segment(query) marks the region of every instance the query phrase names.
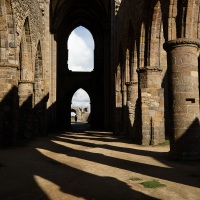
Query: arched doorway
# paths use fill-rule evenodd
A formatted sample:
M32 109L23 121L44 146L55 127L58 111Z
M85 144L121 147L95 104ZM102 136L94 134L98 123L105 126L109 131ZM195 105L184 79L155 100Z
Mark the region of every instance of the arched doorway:
M75 114L74 119L71 113L71 122L74 121L85 123L89 123L90 121L90 115L91 111L90 102L90 98L87 92L81 88L74 93L74 94L72 98L71 111L75 111ZM75 117L76 115L77 119L76 121Z
M53 22L52 27L56 33L57 51L57 98L56 102L57 116L57 126L60 127L71 126L71 99L77 88L84 88L90 95L92 101L91 108L92 111L91 116L91 127L111 130L113 125L112 113L114 105L112 100L113 94L113 85L114 80L109 78L112 73L110 69L111 63L111 34L109 26L109 18L103 6L96 1L69 1L58 9L59 13L55 10ZM90 32L93 38L95 46L93 50L94 58L93 60L94 64L94 69L87 71L73 71L67 66L71 63L69 59L70 53L68 47L68 41L70 34L78 27L84 27ZM77 43L76 42L74 46L75 48Z

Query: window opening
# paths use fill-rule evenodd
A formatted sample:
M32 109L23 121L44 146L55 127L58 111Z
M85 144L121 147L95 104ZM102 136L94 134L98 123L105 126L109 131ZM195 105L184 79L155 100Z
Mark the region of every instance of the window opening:
M74 93L74 94L72 98L71 111L71 122L78 122L85 123L89 123L90 116L91 110L90 102L90 98L87 92L81 88ZM77 116L77 120L76 118Z
M94 67L94 40L89 30L81 26L80 26L73 30L69 37L68 42L68 69L75 72L75 71L78 72L78 71L83 72L89 72L93 71Z

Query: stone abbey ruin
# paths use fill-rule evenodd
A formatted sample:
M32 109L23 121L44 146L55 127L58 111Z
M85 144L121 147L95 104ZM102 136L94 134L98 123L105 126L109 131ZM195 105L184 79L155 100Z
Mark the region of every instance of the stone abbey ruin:
M200 0L0 0L0 140L1 146L14 145L23 137L31 137L35 135L46 135L49 130L70 127L71 121L71 100L73 95L79 88L83 88L89 95L91 100L91 113L90 118L91 128L108 130L114 133L129 137L132 142L143 145L157 145L165 142L166 137L170 139L170 156L176 159L191 160L200 159L200 103L199 99L200 71ZM95 43L94 58L94 70L90 72L73 72L68 69L68 52L67 43L70 33L79 26L83 26L91 32Z

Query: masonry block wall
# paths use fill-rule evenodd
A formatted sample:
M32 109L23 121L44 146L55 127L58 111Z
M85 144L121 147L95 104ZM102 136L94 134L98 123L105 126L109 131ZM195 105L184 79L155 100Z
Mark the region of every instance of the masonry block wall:
M125 73L121 75L121 78L126 80L126 82L133 80L138 83L132 96L134 96L134 100L131 104L127 101L128 109L133 113L128 115L127 122L132 121L131 127L129 127L128 134L137 136L141 141L135 140L138 142L145 145L163 143L165 140L165 104L164 99L167 93L166 91L164 94L164 85L167 85L166 73L167 57L166 53L162 47L165 40L163 26L162 17L164 18L167 11L166 9L162 16L161 8L167 4L163 1L151 1L147 3L146 1L130 1L121 1L120 6L117 6L120 2L116 2L116 8L117 8L115 17L116 27L116 39L117 41L115 50L121 52L121 56L117 51L114 55L120 55L125 61L128 48L129 52L129 62L128 67L131 72L129 77L127 79L127 69L121 71ZM115 60L119 60L117 56ZM129 32L132 28L132 33ZM121 98L123 99L122 93ZM122 69L123 65L121 65Z
M160 69L148 68L143 68L138 71L139 75L140 85L141 105L142 125L141 123L142 129L142 144L145 145L155 145L160 144L165 142L164 121L164 90L161 86L162 71Z
M139 127L138 131L141 137L141 143L145 145L163 143L165 138L169 136L171 145L170 155L177 159L200 159L199 140L200 136L199 125L199 63L197 62L198 56L198 42L200 37L199 18L199 8L200 2L195 0L189 1L166 1L162 0L142 1L116 0L116 10L114 18L115 20L115 59L119 61L119 57L123 58L119 63L125 62L127 49L132 52L129 57L129 62L137 68L139 81L138 94L137 98L140 112L140 116L134 115L138 120ZM121 79L127 79L126 70L121 69L122 72ZM170 44L166 54L162 44ZM194 51L193 55L189 54L188 48L190 48L190 52ZM195 112L191 110L196 106ZM195 145L190 147L191 142ZM124 96L121 94L122 102ZM129 120L133 116L129 115ZM114 66L118 66L117 62Z
M50 33L49 26L44 30L44 25L50 25L49 24L49 1L21 0L11 1L13 0L0 1L0 74L0 138L1 145L11 145L15 143L17 138L21 137L32 136L34 133L35 109L36 105L44 110L44 109L49 108L49 114L53 116L54 111L51 112L51 108L55 102L55 74L56 70L55 61L55 44ZM34 86L40 84L39 89L40 92L34 90ZM48 102L48 106L42 106ZM52 82L48 80L52 78ZM52 116L50 120L54 120ZM41 121L45 121L44 117ZM50 46L54 48L49 49Z
M0 136L2 143L13 143L19 135L19 128L22 135L38 133L45 133L46 123L50 126L55 123L56 90L57 52L55 38L59 36L61 54L58 65L65 65L67 50L63 54L65 37L73 28L82 23L93 31L97 46L95 50L97 68L94 80L97 90L101 89L101 93L95 93L98 97L94 97L99 106L94 106L95 114L101 113L100 121L108 127L113 121L113 131L129 136L134 142L146 145L163 143L165 138L170 137L170 156L180 159L200 159L199 102L199 68L200 10L200 1L194 0L148 0L115 0L111 1L101 0L96 0L89 6L88 1L72 0L67 1L47 0L7 0L0 2ZM65 11L71 9L71 5L77 6L77 12L73 12L68 15ZM70 27L65 27L66 21L70 23ZM97 21L92 20L94 12ZM60 83L61 91L65 90ZM12 129L7 124L13 124ZM24 117L28 120L24 124ZM77 13L80 12L83 19ZM102 10L95 10L97 7ZM66 17L73 16L72 19ZM116 110L111 112L112 108ZM69 81L71 77L69 73Z
M13 65L8 65L5 63L1 63L0 68L0 120L0 142L4 141L4 144L9 145L15 143L17 135L17 124L16 120L18 117L18 96L17 89L18 85L17 78L17 66Z
M199 153L200 149L199 145L200 141L200 117L199 110L200 112L199 99L199 86L198 67L198 63L197 52L200 45L200 41L196 39L182 39L173 40L168 42L164 44L166 49L168 53L169 63L170 83L171 83L169 87L172 93L170 106L171 132L171 148L170 152L173 157L178 157L184 159L199 159Z

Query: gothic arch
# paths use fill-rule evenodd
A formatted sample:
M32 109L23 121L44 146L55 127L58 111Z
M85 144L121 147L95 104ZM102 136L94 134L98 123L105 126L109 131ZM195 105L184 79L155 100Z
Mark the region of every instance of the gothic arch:
M178 9L176 20L177 34L177 38L182 38L186 37L186 22L187 14L188 0L178 0L177 5L177 11Z
M72 100L72 99L75 93L80 89L81 89L88 94L88 95L90 99L90 104L92 100L92 95L91 95L89 90L84 87L80 87L82 86L78 87L80 86L76 87L72 89L70 94L71 98L71 102Z
M139 32L139 37L137 41L138 45L137 43L138 52L137 50L138 54L138 68L140 68L144 67L145 63L144 61L145 57L145 51L146 37L145 24L144 21L141 25Z
M169 19L168 26L170 27L168 30L169 40L172 40L178 38L193 38L197 37L198 29L199 13L199 2L194 0L179 0L175 1L171 0L170 1L171 12L169 9Z
M119 49L118 62L116 74L116 83L117 89L120 93L124 90L123 89L125 82L124 83L125 76L124 71L125 73L125 60L123 50L121 43L120 42Z
M150 29L149 27L150 32L149 41L150 45L149 54L149 66L157 68L160 68L161 66L161 54L166 54L163 48L164 39L163 32L163 25L162 18L161 5L159 0L155 5L152 5L152 18L151 16L152 22Z
M177 4L177 7L178 11L176 20L177 22L177 38L197 38L199 17L199 9L200 3L199 1L191 0L183 0L181 1L179 0Z
M188 37L195 38L199 38L200 40L200 31L199 29L200 25L199 27L200 21L200 1L198 1L190 0L189 3L190 7L188 7L188 11L191 11L190 15L189 13L186 21L187 25L187 33Z
M35 57L35 62L34 79L34 105L37 105L41 100L43 96L44 89L43 76L44 78L43 72L44 74L43 69L43 63L41 47L40 41L39 40L37 47L37 49Z
M196 27L196 31L197 29L196 33L196 35L197 33L196 38L200 39L200 10L198 10L198 11L197 14L198 12L197 18L198 16ZM198 4L198 9L200 6L200 5L199 5ZM199 3L200 4L200 1ZM195 36L194 35L194 37L195 37Z
M12 50L15 48L15 38L14 23L13 14L12 5L10 0L6 0L8 1L1 1L0 3L1 9L1 13L2 13L0 17L1 21L2 24L6 24L5 25L1 30L0 32L1 42L0 53L1 51L0 58L0 62L7 62L12 64L16 64L15 61L15 55L16 57L15 51Z
M134 54L133 56L134 46L134 38L135 40L133 26L131 21L129 22L128 39L127 43L126 56L126 82L131 80L133 75L133 68L134 62L133 64L134 60L133 58Z
M94 56L95 46L95 42L92 33L85 27L81 25L79 25L72 30L67 39L67 56L68 54L67 61L67 66L70 71L74 72L81 71L90 72L94 70ZM72 32L76 30L78 29L82 31L80 32L84 35L78 35L74 32L74 37L78 37L76 39L78 40L75 47L71 45L72 46L68 46L71 44L68 42L72 42L72 39L74 39L69 37L72 36ZM70 62L72 58L73 55L76 59L76 61L74 62L84 66L79 66L79 68L81 67L83 68L79 70L77 69L73 69L78 66L72 66ZM90 66L86 66L87 61L88 62L93 62L93 63L88 63L92 65ZM90 43L92 40L93 44L94 45L88 46L88 42ZM87 35L87 39L86 37L85 35ZM75 48L76 46L76 50L74 50ZM78 59L78 62L75 62L77 61ZM86 52L83 51L85 50ZM85 46L84 44L85 42Z
M125 85L124 78L125 59L124 58L123 49L121 43L120 43L119 47L117 67L115 77L115 83L116 87L115 92L116 92L115 96L116 100L116 105L115 116L116 114L115 123L115 132L119 133L120 132L123 130L123 121L124 123L123 116L123 106L125 102L123 92L124 94L124 89Z
M129 24L128 41L127 47L126 58L127 77L126 82L135 81L137 81L137 73L136 71L138 67L138 61L137 44L136 40L137 42L136 32L134 30L132 22L130 20Z
M28 16L25 20L23 29L22 31L21 40L19 54L19 61L20 67L19 65L20 74L19 76L21 81L26 80L32 80L32 74L33 70L32 63L32 48L31 39L29 23Z
M69 116L64 122L61 118L66 119L65 114L70 112L71 104L71 96L69 95L71 92L70 86L73 88L79 85L88 87L91 92L92 102L91 108L93 112L91 119L92 126L97 127L107 127L112 126L112 118L107 116L112 112L112 109L110 87L113 85L109 83L114 80L108 79L111 74L109 70L109 64L111 59L110 54L110 47L107 45L111 43L108 16L104 9L97 1L93 1L85 0L84 2L80 0L74 1L70 0L62 3L62 6L58 5L59 6L54 5L54 13L52 26L56 32L56 38L58 50L57 55L57 77L58 75L57 82L58 87L57 96L57 108L58 126L70 124L70 120ZM88 29L91 33L95 42L94 59L94 70L90 73L85 72L75 73L71 72L65 67L68 59L67 42L68 37L72 30L80 25ZM67 105L63 104L67 101ZM67 94L67 97L64 95Z

